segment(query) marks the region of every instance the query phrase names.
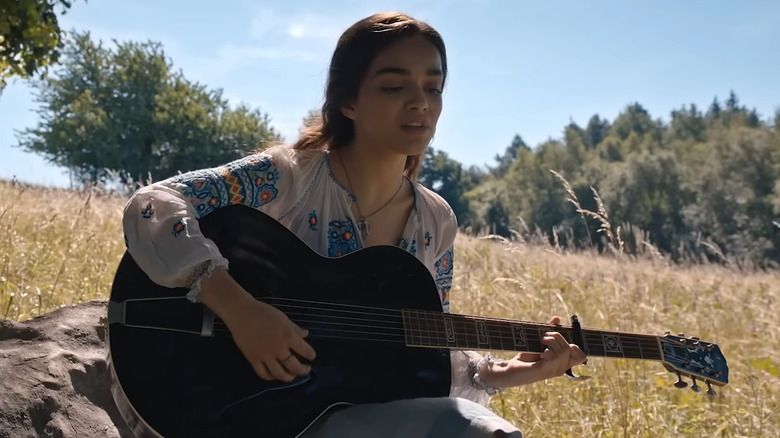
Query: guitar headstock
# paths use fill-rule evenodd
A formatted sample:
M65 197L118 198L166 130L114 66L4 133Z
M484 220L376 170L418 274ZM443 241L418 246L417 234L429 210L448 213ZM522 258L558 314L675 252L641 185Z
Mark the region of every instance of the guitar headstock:
M693 379L691 389L698 393L701 389L696 382L697 379L706 382L708 389L707 394L715 395L711 385L723 386L728 383L728 370L727 361L716 344L702 341L694 337L685 338L683 335L675 336L667 332L665 336L660 338L662 361L667 370L678 375L678 380L674 385L679 388L683 388L689 385L681 379L683 375Z

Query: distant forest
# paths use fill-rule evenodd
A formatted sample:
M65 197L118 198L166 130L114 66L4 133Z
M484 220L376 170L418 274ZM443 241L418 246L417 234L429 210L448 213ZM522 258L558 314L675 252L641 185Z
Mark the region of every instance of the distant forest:
M620 251L628 254L659 253L681 262L720 262L747 268L777 268L780 262L780 110L769 120L762 120L756 111L741 105L733 90L723 103L716 97L705 112L694 105L685 105L673 111L669 120L654 119L640 103L630 104L612 121L593 115L584 127L572 123L565 127L562 139L551 139L532 148L518 134L491 167L465 167L442 152L428 149L421 181L441 194L454 208L461 227L523 241L542 240L563 249L594 248Z
M523 241L545 241L559 249L595 248L629 254L662 254L676 261L716 261L749 268L780 267L780 109L771 120L763 120L754 110L742 105L733 91L722 101L716 97L705 111L691 104L672 111L668 120L653 118L639 102L628 105L612 122L594 114L585 127L572 123L564 127L562 136L532 147L517 135L489 167L464 167L441 150L427 149L420 181L440 193L453 206L461 228ZM31 82L37 93L39 123L19 133L19 146L71 171L72 180L79 184L116 183L132 188L136 181L158 180L183 171L216 165L235 159L281 139L267 115L258 108L230 105L221 93L186 78L173 64L158 42L118 42L113 46L94 41L87 31L68 36L60 61L48 76ZM302 123L319 114L314 110Z

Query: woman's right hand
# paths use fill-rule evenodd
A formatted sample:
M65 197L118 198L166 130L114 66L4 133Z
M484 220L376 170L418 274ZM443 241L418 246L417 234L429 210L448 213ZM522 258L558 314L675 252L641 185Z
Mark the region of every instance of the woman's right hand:
M300 327L289 319L284 313L272 306L257 300L247 292L222 268L217 268L211 276L203 281L201 287L200 300L211 309L224 321L231 333L235 343L256 372L258 376L265 380L278 380L288 382L299 376L307 375L311 370L311 366L301 361L313 361L316 355L314 350L309 343L305 341L308 331Z

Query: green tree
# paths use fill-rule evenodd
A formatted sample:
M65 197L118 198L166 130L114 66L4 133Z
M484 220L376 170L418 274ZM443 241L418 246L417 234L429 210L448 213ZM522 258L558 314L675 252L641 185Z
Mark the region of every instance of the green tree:
M610 128L609 120L601 119L597 114L591 117L585 130L586 144L589 149L595 149L604 139L608 135Z
M572 121L564 130L564 141L568 153L574 164L581 165L586 159L586 153L588 140L586 132L575 123Z
M681 177L678 171L676 161L671 153L662 151L654 154L642 153L632 155L624 165L614 169L600 191L602 197L609 207L610 217L618 224L629 224L646 232L650 242L663 251L668 253L675 249L676 238L683 233L683 206L688 199L681 187ZM638 248L628 248L632 251Z
M520 135L515 135L515 136L510 145L504 151L503 155L497 155L493 158L497 161L497 166L491 170L495 176L499 177L503 176L516 159L519 150L523 149L530 150L530 148L524 141Z
M419 178L419 182L426 187L438 193L449 203L458 219L459 225L467 227L470 223L469 200L464 197L464 193L471 188L466 185L462 165L442 151L437 151L431 147L427 147L425 153Z
M687 228L718 247L729 258L745 260L757 265L764 265L768 261L780 262L780 249L775 238L776 229L772 222L776 217L772 207L776 197L776 182L780 177L780 153L779 144L773 140L771 131L764 129L737 126L729 128L719 128L711 135L708 142L697 145L698 153L690 154L687 160L680 164L688 171L682 186L695 198L683 208L683 215Z
M119 182L126 184L146 178L161 179L189 170L216 165L239 157L280 138L271 126L267 115L242 105L232 109L221 95L221 90L212 90L186 79L181 72L174 72L159 43L151 42L140 43L134 42L116 43L116 47L108 48L92 41L88 33L76 33L65 47L63 60L50 77L34 82L37 92L40 120L37 127L25 130L19 135L19 143L25 150L43 155L50 162L70 169L76 180L86 183L114 181L117 174Z
M651 135L657 138L660 137L660 131L657 124L653 121L646 109L637 102L628 106L625 111L618 116L611 127L611 132L617 135L622 140L626 140L633 132L641 136L646 135Z
M669 129L670 135L674 138L684 140L690 138L696 141L705 141L706 125L702 114L697 108L695 104L691 104L689 109L685 105L679 110L673 110L671 113L671 123Z
M718 100L717 96L715 96L707 112L707 118L710 119L715 119L719 118L722 112L722 108Z
M73 2L65 0L0 0L0 94L4 88L7 79L14 76L25 78L31 77L37 73L44 73L47 66L57 63L62 49L62 36L63 32L60 28L55 7L59 5L61 14L65 14Z

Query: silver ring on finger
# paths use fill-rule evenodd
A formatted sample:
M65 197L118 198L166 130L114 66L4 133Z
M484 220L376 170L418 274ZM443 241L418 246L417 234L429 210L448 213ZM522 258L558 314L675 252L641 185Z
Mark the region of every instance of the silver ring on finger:
M294 354L291 353L287 358L282 361L281 362L282 365L285 366L293 359L294 355Z

